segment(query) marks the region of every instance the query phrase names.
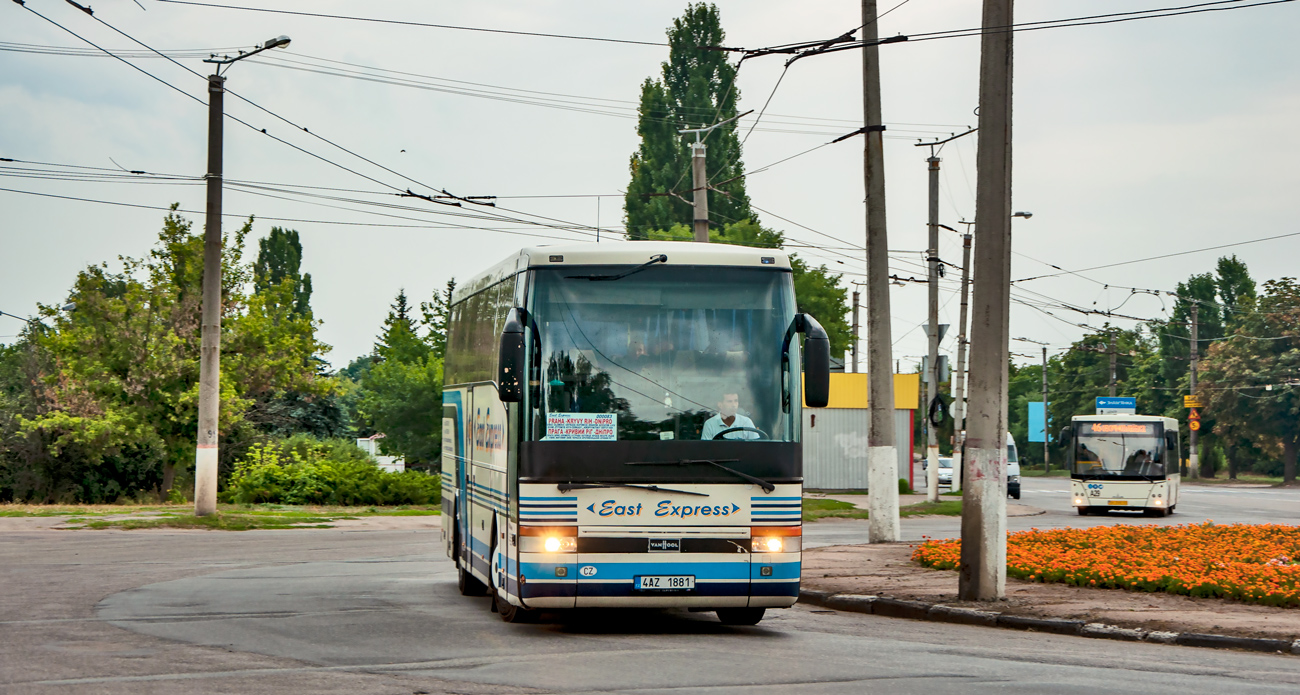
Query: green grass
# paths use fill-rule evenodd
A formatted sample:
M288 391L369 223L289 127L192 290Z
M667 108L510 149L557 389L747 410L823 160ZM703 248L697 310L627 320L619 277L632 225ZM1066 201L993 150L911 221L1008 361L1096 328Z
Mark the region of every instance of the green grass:
M925 515L936 515L959 516L962 512L962 500L943 500L936 502L923 502L918 504L902 506L900 510L900 517L904 518Z
M232 530L306 528L328 528L331 522L371 517L437 516L441 511L432 505L384 507L299 506L266 504L252 505L220 504L216 515L196 518L191 505L35 505L0 504L0 517L64 517L68 529L119 529L123 530L161 528Z
M809 522L824 518L842 518L863 519L868 518L868 510L860 509L851 503L832 499L804 498L802 521Z
M837 500L827 499L805 498L803 502L803 521L810 522L825 518L839 518L862 519L869 518L868 510L858 508L850 503ZM900 507L900 514L902 518L927 515L943 515L956 516L962 514L962 500L942 500L936 503L924 502Z
M1249 474L1239 474L1236 479L1227 478L1227 473L1220 471L1215 478L1205 478L1191 479L1187 476L1182 476L1181 481L1186 484L1220 485L1225 484L1255 484L1279 486L1285 481L1282 477L1272 477Z
M85 522L80 528L97 530L108 529L128 530L166 528L242 531L260 529L316 528L329 528L331 522L343 519L355 519L355 516L308 516L300 514L277 516L262 514L244 514L225 512L219 512L212 516L197 517L191 514L109 520L94 520Z
M1045 475L1041 467L1032 467L1031 465L1022 463L1021 468L1021 477L1044 477ZM1046 475L1052 477L1069 477L1069 470L1057 468L1053 468Z

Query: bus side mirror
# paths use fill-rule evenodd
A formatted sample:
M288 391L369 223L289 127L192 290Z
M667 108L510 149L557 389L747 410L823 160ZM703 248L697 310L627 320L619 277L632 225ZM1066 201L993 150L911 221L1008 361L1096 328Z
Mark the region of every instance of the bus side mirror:
M504 403L517 403L522 401L523 387L526 382L525 319L523 309L513 308L509 313L500 337L497 386L500 400Z
M1071 444L1073 436L1073 428L1070 426L1063 427L1059 436L1059 443L1061 447L1067 447Z
M1179 453L1179 445L1177 432L1167 431L1164 434L1166 447L1167 451L1172 452L1177 456Z
M804 400L807 406L818 408L826 407L829 401L830 375L830 351L829 338L823 327L809 314L799 314L796 318L799 330L805 334L804 351Z

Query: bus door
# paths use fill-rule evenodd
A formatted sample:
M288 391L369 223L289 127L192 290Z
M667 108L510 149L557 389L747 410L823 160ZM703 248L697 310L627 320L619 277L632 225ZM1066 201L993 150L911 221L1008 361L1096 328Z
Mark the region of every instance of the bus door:
M453 548L453 557L459 559L465 567L470 567L470 503L468 494L469 466L469 444L467 440L472 426L472 391L453 390L444 392L444 414L450 414L454 418L455 440L450 449L444 441L444 449L453 454L454 466L455 513L452 522L455 526L456 535L460 540L459 544Z
M497 511L504 513L506 508L505 481L507 454L506 421L505 408L497 397L495 385L474 385L469 409L471 426L469 433L470 451L468 473L465 483L469 501L468 510L469 539L472 567L490 587L490 567L494 530L498 535L506 529L496 529L495 518Z

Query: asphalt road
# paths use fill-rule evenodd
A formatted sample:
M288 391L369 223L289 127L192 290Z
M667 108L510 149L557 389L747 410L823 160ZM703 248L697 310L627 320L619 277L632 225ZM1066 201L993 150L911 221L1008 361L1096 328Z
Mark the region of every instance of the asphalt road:
M618 612L578 613L533 625L506 625L488 610L488 601L458 596L451 563L437 554L436 530L411 531L292 530L237 533L175 532L9 531L0 539L0 692L9 693L288 693L519 693L523 692L754 693L1135 693L1293 693L1300 689L1300 658L1105 641L891 619L802 608L773 612L756 628L724 628L710 614Z
M1138 512L1113 511L1103 516L1079 516L1071 505L1069 479L1057 477L1044 478L1022 477L1022 499L1008 501L1043 509L1042 515L1008 518L1008 531L1121 524L1145 524L1172 525L1213 521L1217 523L1273 523L1300 525L1300 488L1244 487L1238 486L1183 484L1175 511L1169 517L1149 518ZM821 521L805 527L805 547L863 543L868 542L866 521ZM938 538L960 536L960 517L921 517L902 520L903 540L920 540L922 536Z

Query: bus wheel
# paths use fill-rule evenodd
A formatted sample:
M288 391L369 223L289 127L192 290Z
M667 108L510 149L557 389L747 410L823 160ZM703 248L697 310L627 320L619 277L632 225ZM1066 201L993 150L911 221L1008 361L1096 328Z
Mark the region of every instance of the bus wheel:
M503 621L509 623L525 623L532 622L536 615L535 611L522 608L509 603L501 598L499 592L493 592L493 598L495 605L495 609Z
M1085 506L1080 506L1076 508L1078 515L1083 516L1090 515L1090 508Z
M761 621L765 614L765 608L723 608L716 610L717 617L722 624L734 626L742 626L755 625Z
M486 594L486 586L479 580L471 575L458 561L457 569L458 575L458 588L461 595L471 597L480 597Z

